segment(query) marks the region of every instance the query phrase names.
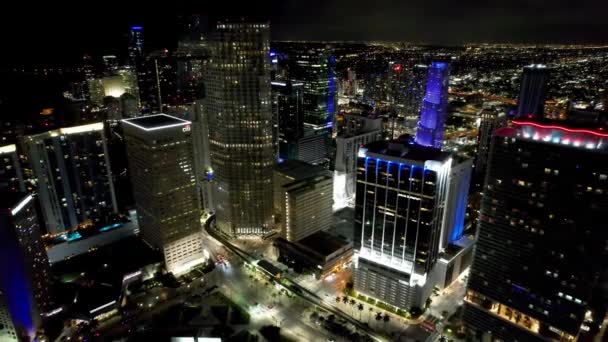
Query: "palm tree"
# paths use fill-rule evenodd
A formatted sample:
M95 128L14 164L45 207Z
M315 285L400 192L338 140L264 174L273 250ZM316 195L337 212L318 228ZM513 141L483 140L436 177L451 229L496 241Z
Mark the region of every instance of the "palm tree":
M349 301L347 296L343 296L342 298L342 302L345 304L349 303L347 302Z
M385 314L383 318L385 328L386 330L386 326L387 324L390 320L390 316L387 314Z
M371 315L374 310L373 307L370 306L368 309L368 326L369 324L369 320L370 322Z
M362 312L364 309L364 305L360 303L357 307L358 311L359 309L360 315L360 319L358 320L361 320L361 316Z
M377 322L381 321L383 317L381 312L377 312L375 318Z
M337 296L335 300L336 300L337 304L340 304L341 300L341 297L339 296Z
M353 312L354 306L356 303L356 301L352 299L349 302L349 303L351 307L351 315L354 316Z

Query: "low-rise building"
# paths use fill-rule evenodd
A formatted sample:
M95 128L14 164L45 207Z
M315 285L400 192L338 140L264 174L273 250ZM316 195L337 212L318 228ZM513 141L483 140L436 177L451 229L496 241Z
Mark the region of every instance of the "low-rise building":
M293 268L297 271L311 270L318 279L330 274L334 271L338 270L351 261L353 254L353 248L352 244L323 231L319 231L297 242L290 242L282 238L277 238L274 243L279 253L279 261Z

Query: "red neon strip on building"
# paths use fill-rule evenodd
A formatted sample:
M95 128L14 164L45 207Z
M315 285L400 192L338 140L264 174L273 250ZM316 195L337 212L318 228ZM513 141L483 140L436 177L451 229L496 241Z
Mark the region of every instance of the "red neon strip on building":
M548 129L556 129L572 133L582 133L591 134L600 137L604 137L604 138L608 137L608 134L604 134L589 130L579 129L571 129L564 127L560 126L548 125L543 125L531 122L516 121L514 120L513 119L512 123L518 125L527 125L539 128Z

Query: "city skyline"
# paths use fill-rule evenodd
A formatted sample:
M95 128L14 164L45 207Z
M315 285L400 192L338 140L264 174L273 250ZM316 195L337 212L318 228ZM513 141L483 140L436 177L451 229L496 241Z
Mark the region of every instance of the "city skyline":
M511 342L569 342L604 341L608 336L608 237L601 217L608 206L608 46L578 45L578 29L589 39L602 32L602 5L591 0L512 3L385 1L369 4L361 0L233 2L216 4L157 3L152 7L136 2L116 4L111 0L85 16L55 4L27 30L17 31L5 42L9 50L0 59L0 221L0 338L1 342L92 341L187 341ZM472 39L552 40L557 33L568 45L461 44ZM390 42L393 38L424 41L425 45ZM38 32L34 28L52 20L56 24ZM13 39L34 33L35 39Z
M510 2L494 1L487 3L467 1L456 4L445 1L426 3L421 0L398 3L386 0L375 3L370 9L366 2L358 0L315 1L306 5L296 0L282 1L276 0L252 3L244 1L228 4L216 3L210 6L202 6L180 1L163 6L147 8L142 1L122 2L110 0L103 7L84 16L74 11L70 3L47 5L43 4L35 9L23 9L29 16L29 23L22 34L7 35L5 43L13 53L2 56L3 60L20 64L28 60L40 63L56 63L63 60L77 61L84 53L98 54L102 51L115 54L121 52L115 45L116 41L129 41L125 30L131 26L143 26L149 45L156 48L175 48L175 39L180 35L178 15L197 14L215 16L254 16L270 21L274 29L272 40L345 41L389 41L419 44L459 45L467 43L524 43L541 44L552 43L607 44L608 25L603 24L602 14L608 10L608 5L600 0L579 1L575 5L563 0L557 1L546 7L542 1L528 2ZM11 11L7 11L0 22L5 33L16 18L8 16ZM39 55L32 52L42 50L54 53ZM36 32L35 44L31 44L31 32ZM537 16L538 10L544 13L542 22ZM82 43L75 45L67 43L74 40ZM18 8L23 5L13 4Z

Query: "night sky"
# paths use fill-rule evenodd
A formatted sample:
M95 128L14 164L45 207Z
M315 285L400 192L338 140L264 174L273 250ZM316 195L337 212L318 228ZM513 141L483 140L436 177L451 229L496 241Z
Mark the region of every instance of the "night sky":
M146 43L153 47L171 47L176 41L176 16L181 13L193 13L217 15L247 15L264 16L271 21L274 40L381 40L436 44L459 44L467 42L582 43L608 43L608 1L603 0L397 0L298 0L244 1L240 0L152 1L105 0L92 2L61 2L50 1L39 4L23 1L16 3L11 10L3 10L0 16L3 49L0 57L4 63L55 63L76 60L83 52L123 54L126 43L126 31L131 24L145 25Z

